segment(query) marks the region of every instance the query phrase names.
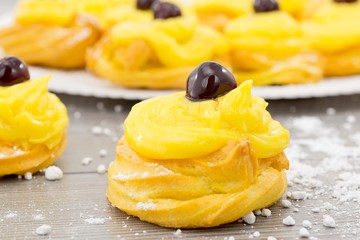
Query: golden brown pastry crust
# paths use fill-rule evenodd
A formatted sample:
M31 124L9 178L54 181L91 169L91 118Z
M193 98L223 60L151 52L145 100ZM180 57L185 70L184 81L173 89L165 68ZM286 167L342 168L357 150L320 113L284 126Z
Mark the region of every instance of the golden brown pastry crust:
M250 212L270 205L280 198L285 191L287 186L286 176L283 170L288 168L288 161L283 153L268 159L257 159L256 154L252 151L249 141L232 141L218 151L202 158L196 159L164 160L148 159L137 154L129 147L125 140L120 139L117 149L117 159L109 169L109 177L108 198L113 205L131 215L137 216L142 220L157 224L165 227L184 228L211 227L234 221Z
M28 25L16 24L0 30L0 46L7 55L14 55L19 57L29 64L66 69L72 69L83 68L85 65L85 55L87 48L95 44L101 35L101 31L94 20L88 16L78 15L71 25L67 26L54 26L43 24L34 24Z
M141 40L135 41L127 47L119 48L113 51L111 48L110 38L104 36L93 48L88 50L86 60L87 58L87 69L101 77L108 79L115 84L130 88L151 88L160 89L177 88L184 89L186 84L185 78L186 79L189 71L193 70L193 66L186 66L175 68L162 68L162 67L146 69L146 67L157 64L157 61L151 49L146 42ZM113 55L117 61L113 61L110 56L105 56L108 54Z
M324 59L325 57L325 62L326 62L324 71L326 76L340 76L358 74L360 73L360 47L359 47L351 49L340 52L330 53L323 53Z
M13 174L22 175L27 172L31 172L34 173L51 165L55 162L65 149L66 145L66 135L65 133L62 139L58 146L54 147L53 149L49 149L43 145L39 145L29 150L23 151L9 144L5 143L0 143L0 176L8 175Z
M188 73L192 71L196 66L190 65L175 67L165 67L160 64L154 52L146 41L142 40L134 40L127 46L118 46L112 43L110 38L107 36L103 36L93 48L89 49L86 56L87 68L93 73L101 77L109 80L113 83L124 87L131 88L165 89L185 89ZM217 55L213 56L213 60L224 63L224 64L229 63L229 59L228 55L221 56Z
M227 25L226 32L230 42L231 63L238 81L241 82L251 78L254 82L254 85L289 84L294 84L314 82L320 81L323 75L323 62L320 55L309 47L303 36L301 25L285 12L281 11L276 11L267 13L256 13L247 15L236 19L232 21Z
M301 84L318 82L322 79L323 75L322 67L324 66L325 59L321 56L313 52L297 54L287 59L280 59L276 60L267 58L263 54L250 53L246 59L241 52L236 52L237 56L234 57L232 63L236 62L238 66L239 64L244 63L241 67L244 70L236 69L234 74L238 82L248 79L253 79L256 86L267 85ZM263 63L257 62L257 56L260 59L266 59L274 64L266 67L258 69L251 69L251 64L259 66ZM250 69L245 69L247 65Z

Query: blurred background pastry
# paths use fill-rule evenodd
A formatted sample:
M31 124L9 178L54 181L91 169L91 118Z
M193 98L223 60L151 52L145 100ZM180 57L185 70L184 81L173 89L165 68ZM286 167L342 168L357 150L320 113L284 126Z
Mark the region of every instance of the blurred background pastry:
M66 69L84 68L85 64L85 55L87 48L93 45L99 38L101 33L97 23L92 17L80 14L70 5L65 1L59 1L53 0L49 1L33 0L26 0L20 2L16 9L16 20L14 24L3 29L0 29L0 46L7 55L15 55L21 57L27 64Z
M230 21L226 27L225 33L229 40L230 46L231 64L235 73L236 78L240 81L247 79L254 79L254 85L289 84L316 82L322 78L322 63L321 59L316 52L310 49L305 40L302 32L301 25L286 12L281 10L276 0L254 0L254 12Z
M355 74L360 73L360 29L358 25L360 18L360 1L354 0L331 0L317 11L313 17L303 22L302 26L307 40L311 46L313 48L321 53L325 60L325 64L324 71L326 76L337 76Z
M199 19L202 23L211 27L221 32L223 31L226 25L230 20L251 12L251 0L243 0L239 1L229 0L195 0L197 1L192 1L192 5Z
M114 83L125 87L134 88L166 89L177 88L184 89L188 72L201 62L209 59L219 61L226 64L228 46L225 37L218 32L208 27L200 25L193 14L187 14L186 9L182 9L178 6L172 3L159 1L154 4L151 9L138 9L133 11L148 11L153 15L151 19L142 21L140 20L121 22L111 28L94 47L90 49L87 55L87 68L93 73L99 76L110 80Z
M237 79L254 79L254 85L300 84L318 82L325 76L336 76L360 73L359 44L359 29L355 23L358 22L359 2L355 0L254 0L232 1L199 0L195 1L177 0L111 0L107 1L93 0L21 0L16 8L14 24L0 30L0 47L6 55L15 55L21 57L27 64L64 69L86 69L91 73L108 80L117 85L129 88L172 89L184 89L187 73L201 62L211 60L218 61L232 69Z

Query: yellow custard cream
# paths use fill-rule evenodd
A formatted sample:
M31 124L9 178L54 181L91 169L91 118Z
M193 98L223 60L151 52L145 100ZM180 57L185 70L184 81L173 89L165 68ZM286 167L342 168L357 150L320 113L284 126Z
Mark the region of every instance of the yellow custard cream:
M255 85L285 84L313 82L319 81L322 77L322 62L317 52L310 49L304 38L300 24L291 17L288 13L279 11L250 14L231 21L227 26L225 32L229 40L230 48L231 62L235 76L240 81L243 79L253 79Z
M360 18L360 2L344 3L330 3L319 9L313 17L302 23L303 30L305 34L305 38L313 49L314 49L321 53L325 60L324 72L326 76L339 76L343 75L356 74L360 73L360 29L358 25Z
M246 81L238 87L225 95L214 100L200 101L195 102L187 99L184 91L168 96L164 96L144 101L134 106L125 122L125 138L130 147L140 155L152 159L180 159L201 157L216 151L225 146L229 141L234 140L248 139L256 153L258 158L269 158L282 152L289 145L289 132L278 122L274 120L266 109L267 103L261 98L251 95L252 81Z
M213 28L221 32L223 32L227 24L230 20L243 15L247 13L251 12L251 0L243 0L239 1L229 0L197 0L192 3L194 10L197 15L199 20L204 24Z
M66 1L52 0L48 1L36 0L24 0L19 2L16 9L15 16L17 22L25 25L29 25L37 23L40 23L48 25L65 26L70 25L73 21L76 15L75 9Z
M68 118L66 109L62 102L53 94L48 92L48 83L50 76L48 76L7 87L0 87L0 141L19 147L23 150L27 150L39 145L45 145L49 150L55 147L64 139L65 130L68 124Z
M135 5L131 0L107 0L105 1L99 0L28 0L21 0L17 6L15 14L17 22L25 25L37 23L60 26L67 26L71 24L75 17L79 14L91 15L95 19L102 21L106 11L116 8L120 6Z
M279 4L282 10L286 11L290 14L295 18L299 20L302 20L311 17L327 0L278 0ZM334 0L329 0L332 1Z
M214 52L221 54L227 52L228 47L226 39L220 34L209 28L197 24L195 17L185 17L181 18L172 18L164 20L154 20L154 21L141 24L135 22L125 23L116 26L112 29L110 37L115 45L120 46L126 46L137 40L143 40L148 44L156 55L156 57L163 66L172 67L178 67L186 65L196 65L205 60L210 59L214 56Z
M355 3L342 3L344 4L336 3L327 5L319 10L312 18L307 21L303 22L302 26L306 37L313 48L322 52L333 52L338 53L342 51L360 46L360 29L358 23L360 20L360 2Z
M228 49L227 39L220 33L208 27L199 24L194 16L184 15L183 16L164 19L154 19L150 21L131 21L117 24L105 35L100 40L96 45L87 52L87 67L90 71L103 78L111 80L114 83L131 88L170 89L184 89L186 84L186 78L191 70L199 64L207 60L212 60L217 61L225 65L229 64L227 53Z
M247 50L248 51L259 52L263 55L269 55L269 58L264 57L262 61L267 62L271 61L271 58L280 59L284 56L290 56L299 52L307 46L302 38L302 33L300 25L292 18L287 13L278 11L266 13L252 14L234 20L227 26L226 33L229 38L233 49L237 49L243 51Z

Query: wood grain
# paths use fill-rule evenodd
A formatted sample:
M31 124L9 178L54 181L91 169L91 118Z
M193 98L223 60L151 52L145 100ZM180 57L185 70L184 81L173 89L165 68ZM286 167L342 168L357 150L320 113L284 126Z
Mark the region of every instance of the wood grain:
M16 177L7 177L0 180L0 239L31 239L39 237L34 232L37 227L43 224L51 225L52 231L50 235L42 238L65 239L112 239L120 236L129 239L166 239L177 238L174 234L176 229L167 229L143 222L134 217L129 217L109 204L105 196L107 185L106 174L101 175L96 172L96 167L100 164L107 164L114 159L116 142L109 136L96 136L90 131L93 126L103 125L115 133L115 137L119 137L122 133L121 126L126 115L135 102L128 102L116 100L89 98L59 95L68 107L71 123L68 133L69 142L66 152L56 164L64 170L65 175L62 180L55 182L46 181L43 175L39 174L31 181L17 179ZM183 230L180 238L197 239L201 238L218 239L233 236L237 239L248 239L250 234L256 231L260 231L261 239L265 239L269 236L274 236L278 239L298 239L302 220L308 219L315 224L311 230L311 235L320 239L338 239L346 236L355 239L359 236L347 231L346 223L354 226L360 222L353 209L358 209L358 203L351 203L341 206L336 206L343 212L348 212L348 215L336 216L338 227L333 229L322 227L322 213L315 214L311 212L312 207L321 205L330 199L324 196L317 199L294 202L295 206L289 209L282 208L279 203L271 207L272 215L268 218L259 216L253 226L237 222L210 229ZM357 107L360 97L356 96L290 101L270 101L270 110L275 118L281 121L286 125L290 118L301 115L318 116L329 125L336 125L341 123L350 112L360 120L360 112ZM293 216L296 221L296 226L287 227L282 224L282 219L289 215ZM86 222L90 217L105 219L105 224L95 225ZM93 162L87 166L81 165L81 159L86 156L93 156ZM325 115L326 109L330 106L338 108L336 116ZM108 155L103 158L99 157L98 153L99 149L107 149ZM113 109L119 103L125 110L121 113L115 113ZM309 161L319 161L318 156L310 155ZM44 220L35 220L33 216L40 215L44 216ZM75 112L81 112L81 118L74 118ZM99 101L103 103L104 109L98 110ZM18 214L11 218L7 217L10 212ZM298 208L299 212L294 212L294 208ZM288 190L298 189L294 186ZM295 107L297 112L293 113Z
M68 174L60 181L54 182L46 181L42 175L30 181L7 178L3 179L0 186L1 209L0 214L0 239L11 239L36 238L35 229L42 224L49 224L53 228L49 237L56 239L67 239L71 238L82 239L108 239L115 238L119 235L128 239L166 239L175 238L174 233L176 229L167 229L143 222L134 217L129 217L109 204L106 198L105 191L107 183L106 176L93 173L84 173L80 174ZM298 201L300 212L294 214L293 209L284 209L278 203L271 207L272 217L258 217L256 223L252 226L237 222L210 229L182 230L181 238L194 239L204 238L221 239L225 237L233 236L237 239L247 239L249 235L255 231L260 231L263 240L266 236L275 236L279 239L292 239L297 238L302 219L307 219L314 223L319 222L312 229L320 229L316 236L325 239L339 239L345 228L325 229L321 225L322 214L308 216L308 212L322 199L304 202ZM283 216L292 215L297 222L296 226L288 227L283 226L282 222ZM100 218L105 219L105 224L93 225L85 222L90 218ZM356 224L356 218L349 219L345 218L337 222L340 226L346 223ZM17 213L17 216L10 218L4 216L10 213ZM35 220L34 217L39 214L43 216L44 220ZM348 206L350 212L352 206Z

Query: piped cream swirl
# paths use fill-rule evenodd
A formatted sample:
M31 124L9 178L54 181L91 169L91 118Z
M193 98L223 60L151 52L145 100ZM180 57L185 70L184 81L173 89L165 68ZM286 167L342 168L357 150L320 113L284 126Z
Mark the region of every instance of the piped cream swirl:
M66 108L60 100L53 94L48 92L48 82L51 76L46 76L41 78L14 85L9 87L0 87L0 141L14 145L26 150L38 145L44 145L50 149L56 147L61 141L65 133L68 122L68 118Z
M278 122L274 120L266 109L267 103L261 98L251 95L252 81L246 81L237 88L225 95L214 100L193 102L185 98L185 92L181 92L168 96L158 97L144 101L134 106L125 122L125 137L128 144L139 154L148 158L157 159L181 159L201 157L218 150L232 140L243 139L249 139L254 150L259 158L268 158L280 153L289 145L289 132Z

